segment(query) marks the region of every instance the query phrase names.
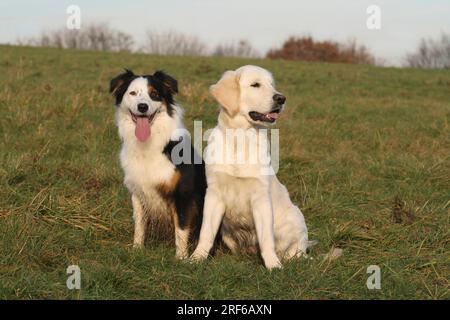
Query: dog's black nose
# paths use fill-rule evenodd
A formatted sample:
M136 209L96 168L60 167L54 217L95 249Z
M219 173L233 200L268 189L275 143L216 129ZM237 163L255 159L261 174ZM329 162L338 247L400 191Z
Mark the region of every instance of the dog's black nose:
M148 108L148 105L144 103L139 103L137 107L139 112L143 113L147 112Z
M276 94L273 96L273 100L277 103L280 104L284 104L286 100L286 97L284 95L280 94Z

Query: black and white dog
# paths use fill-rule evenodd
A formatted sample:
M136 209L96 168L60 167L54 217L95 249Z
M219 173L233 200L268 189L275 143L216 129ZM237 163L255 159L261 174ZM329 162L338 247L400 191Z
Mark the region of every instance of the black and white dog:
M173 97L178 91L177 80L159 70L152 75L135 75L130 69L110 81L110 91L114 97L117 108L116 121L123 144L120 153L120 162L125 174L124 183L132 195L133 215L135 224L134 235L134 247L144 247L149 220L168 220L173 223L175 231L176 257L180 259L188 258L188 247L191 236L198 234L202 219L203 204L206 187L206 181L203 161L193 161L198 156L192 146L183 124L183 112L180 106L175 103ZM190 161L174 161L174 156L183 157L183 148L178 148L179 143L187 143ZM174 149L181 150L178 154L173 154Z

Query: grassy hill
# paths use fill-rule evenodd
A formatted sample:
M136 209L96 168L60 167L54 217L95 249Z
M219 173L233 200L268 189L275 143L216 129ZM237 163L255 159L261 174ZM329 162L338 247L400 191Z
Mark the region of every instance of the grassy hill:
M0 48L0 298L144 299L237 298L270 299L412 299L449 299L450 126L450 72L379 68L364 66L218 58L163 57L122 53L105 53L5 46ZM287 187L293 200L303 210L312 238L321 241L312 251L313 261L301 260L286 264L284 269L268 273L257 256L235 256L220 250L215 258L199 265L191 265L175 261L173 244L152 242L142 251L132 250L132 215L130 198L122 182L122 173L118 163L119 140L114 122L115 108L108 93L108 81L126 67L145 74L161 68L179 80L180 90L178 101L186 108L186 124L191 131L195 120L202 120L204 130L216 124L217 106L208 94L208 86L216 81L224 71L251 63L273 71L279 90L287 96L287 108L276 126L280 129L281 151L279 178ZM66 286L66 267L72 264L79 265L82 273L81 290L69 291ZM368 290L366 285L368 265L378 265L381 269L381 290ZM323 256L333 248L343 248L343 256L332 261Z

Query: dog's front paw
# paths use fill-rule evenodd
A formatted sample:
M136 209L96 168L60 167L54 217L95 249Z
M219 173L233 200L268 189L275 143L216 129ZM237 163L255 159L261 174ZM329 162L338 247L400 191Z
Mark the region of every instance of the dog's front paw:
M276 261L278 262L270 263L266 263L266 266L267 270L271 271L275 269L282 269L283 267L283 266L280 261Z
M198 251L194 251L194 253L189 257L188 261L191 263L197 263L206 260L206 259L208 256L208 254L203 252Z
M142 249L144 248L144 244L143 243L139 243L135 242L134 244L133 242L133 249Z
M282 267L282 265L280 261L276 255L274 254L272 255L271 255L263 257L264 262L265 266L268 270L279 269L283 268Z
M189 257L187 252L177 252L175 256L176 259L179 260L185 260L189 258L187 257Z

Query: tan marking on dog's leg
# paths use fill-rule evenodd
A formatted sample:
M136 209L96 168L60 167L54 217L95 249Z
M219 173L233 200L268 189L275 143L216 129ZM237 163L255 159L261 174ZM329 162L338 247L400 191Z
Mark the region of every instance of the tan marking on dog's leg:
M182 230L179 226L178 218L176 215L176 211L174 214L175 237L176 253L176 257L177 259L182 260L188 258L189 253L188 250L188 243L189 239L190 231L189 227L187 226L183 229Z
M132 197L133 212L134 224L135 224L134 229L134 239L133 246L136 248L140 248L144 247L146 235L147 227L147 221L144 209L141 202L137 196L133 194Z
M186 259L187 259L189 254L188 249L188 243L189 235L190 233L188 228L184 229L184 230L177 227L176 226L175 233L176 253L176 258L181 260Z

